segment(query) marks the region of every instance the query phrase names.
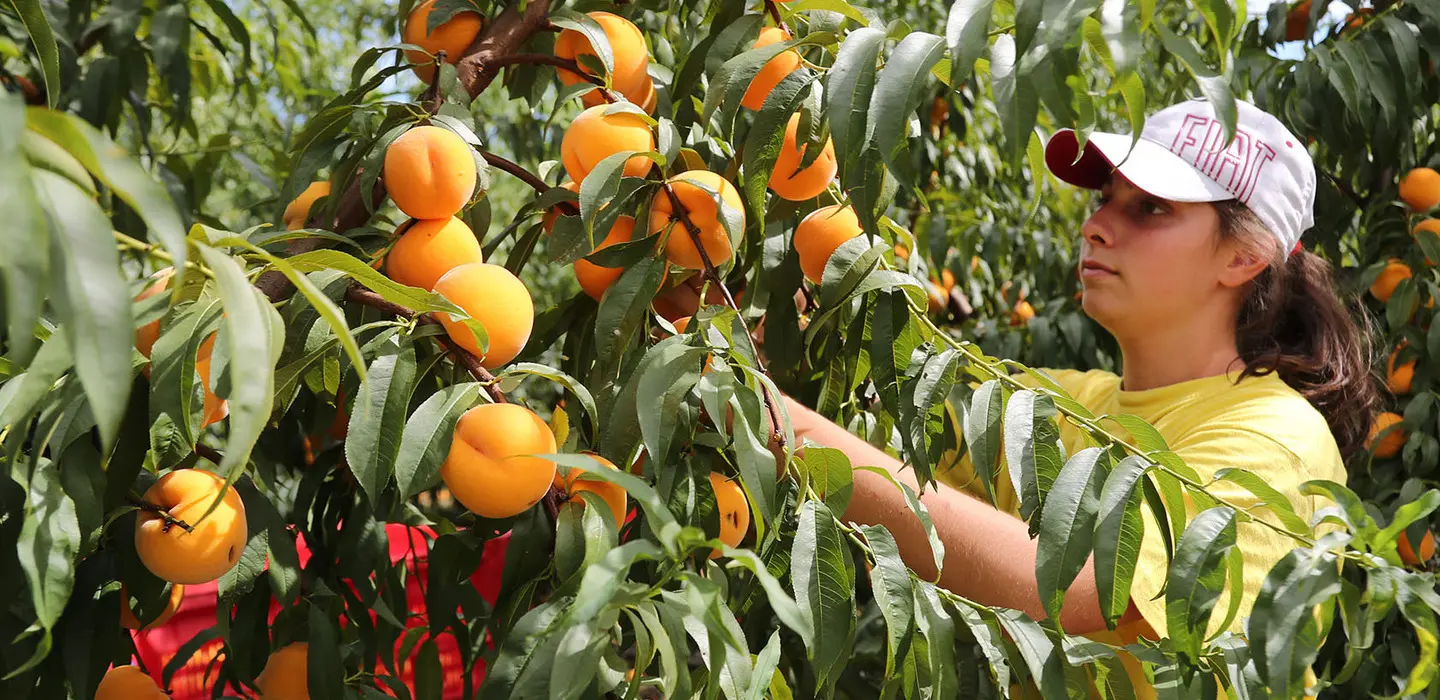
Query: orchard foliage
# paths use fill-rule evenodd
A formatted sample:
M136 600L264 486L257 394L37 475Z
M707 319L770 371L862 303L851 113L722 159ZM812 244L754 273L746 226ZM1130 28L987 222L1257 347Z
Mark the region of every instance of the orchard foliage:
M133 656L121 609L147 624L164 613L170 592L136 527L167 538L244 536L238 559L219 576L216 621L155 674L166 681L204 645L219 642L205 664L218 693L244 695L302 677L312 698L441 697L440 642L456 645L465 697L990 697L1133 696L1114 646L1067 633L1053 618L1088 556L1096 559L1102 609L1113 626L1129 596L1146 508L1161 526L1173 599L1161 640L1130 644L1166 697L1302 695L1309 667L1333 696L1435 694L1439 596L1422 548L1440 505L1436 384L1439 233L1397 183L1413 167L1440 167L1440 6L1424 0L1377 2L1336 23L1320 3L1274 4L1260 21L1222 0L959 0L954 3L741 2L509 3L463 0L380 3L11 0L0 9L0 191L11 213L0 233L4 357L0 357L0 639L0 696L92 698L108 667ZM1269 485L1239 469L1203 476L1183 463L1155 430L1130 416L1095 416L1028 366L1113 367L1116 349L1077 308L1074 247L1088 200L1044 175L1042 139L1056 128L1140 130L1147 112L1194 94L1210 98L1233 129L1235 97L1253 99L1312 143L1322 186L1308 246L1334 261L1348 290L1372 289L1398 419L1353 466L1351 486L1312 481L1304 491L1332 503L1308 523ZM1037 574L1049 622L960 598L907 568L889 531L844 521L855 468L840 451L797 445L778 397L782 389L906 462L927 488L941 462L965 453L989 479L1012 479L1040 551ZM537 503L501 478L468 490L521 506L490 519L436 497L452 456L476 439L461 417L478 405L524 404L545 419L556 449L526 462L527 475L556 476ZM473 232L487 274L524 284L512 293L447 281L448 266L399 282L392 261L416 199L435 230ZM1244 521L1287 533L1296 548L1272 570L1241 634L1208 634L1222 592L1242 574L1235 529ZM386 523L425 526L426 571L385 559ZM387 153L420 127L459 145L392 171ZM190 468L216 474L182 514L152 484ZM505 532L504 576L493 601L476 594L467 577ZM821 242L796 241L805 217L836 204L849 206L860 234L835 224ZM794 202L771 179L834 167L823 190ZM683 320L665 293L689 280L710 303ZM1054 443L1062 419L1093 437L1091 448L1066 456ZM439 163L474 180L417 186L419 163ZM929 536L937 567L945 555L923 503L897 482ZM425 47L426 36L464 25L475 37ZM188 571L215 560L208 551L178 560ZM587 116L585 138L565 135L587 104Z

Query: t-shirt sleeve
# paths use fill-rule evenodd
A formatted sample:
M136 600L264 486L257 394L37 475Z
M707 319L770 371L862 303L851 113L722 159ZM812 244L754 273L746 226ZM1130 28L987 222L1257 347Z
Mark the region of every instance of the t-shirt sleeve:
M1310 479L1329 475L1313 474L1296 454L1270 437L1245 427L1221 425L1199 429L1171 448L1207 482L1220 469L1232 467L1248 470L1290 499L1299 517L1308 522L1313 512L1313 500L1300 493L1300 484ZM1258 523L1242 522L1237 525L1237 548L1241 551L1244 565L1239 613L1227 629L1240 634L1263 582L1272 567L1294 547L1294 540ZM1150 508L1141 506L1145 530L1130 599L1150 626L1163 635L1166 629L1165 599L1161 593L1167 574L1167 560L1163 540ZM1279 522L1268 509L1260 506L1261 500L1243 487L1229 480L1206 486L1211 493L1272 523ZM1233 584L1227 581L1225 590L1213 608L1208 633L1217 633L1228 611ZM1187 498L1187 523L1198 514L1197 504Z

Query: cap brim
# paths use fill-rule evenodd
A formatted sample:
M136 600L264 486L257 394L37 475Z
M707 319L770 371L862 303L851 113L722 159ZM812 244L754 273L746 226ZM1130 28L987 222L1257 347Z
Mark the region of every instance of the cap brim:
M1107 133L1091 133L1083 153L1079 153L1078 137L1073 130L1065 129L1056 133L1046 145L1045 159L1048 169L1061 180L1076 186L1091 189L1100 189L1117 171L1137 187L1157 197L1179 202L1209 202L1233 199L1233 195L1193 166L1163 146L1142 138L1135 142L1132 150L1132 136Z

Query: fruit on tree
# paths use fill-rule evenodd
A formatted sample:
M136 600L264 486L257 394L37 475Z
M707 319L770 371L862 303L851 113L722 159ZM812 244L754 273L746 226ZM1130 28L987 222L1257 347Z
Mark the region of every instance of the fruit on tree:
M1390 354L1387 366L1387 386L1391 392L1398 395L1410 393L1417 361L1413 358L1407 361L1397 364L1398 357L1405 347L1403 342Z
M932 314L937 314L943 312L946 308L948 304L948 296L945 289L941 286L938 280L931 278L927 287L927 311Z
M578 186L596 165L607 157L623 151L653 151L655 147L654 134L643 116L620 106L603 104L585 109L567 128L561 141L561 159L567 174ZM623 175L631 177L644 177L652 167L652 160L639 155L628 158L623 167Z
M1429 218L1417 223L1412 230L1412 235L1418 238L1421 231L1428 231L1440 237L1440 219L1434 218Z
M310 209L317 200L330 194L332 185L328 181L316 181L307 186L294 200L289 203L282 214L282 220L288 232L304 228L309 216Z
M817 285L821 283L826 265L836 250L847 241L860 235L862 231L857 215L851 206L838 204L818 208L801 221L794 232L793 245L798 255L801 268L806 278Z
M225 418L228 414L228 402L219 398L211 389L211 358L217 334L212 333L200 344L197 354L195 368L201 379L203 391L202 429Z
M556 221L561 214L560 207L557 205L552 207L544 216L542 221L544 229L547 234L552 233ZM572 180L568 180L558 186L578 195L579 191L579 185ZM578 210L578 201L576 205Z
M797 144L797 136L800 114L793 114L787 124L784 140L769 181L769 188L781 198L792 201L801 201L813 198L824 192L836 175L838 167L832 141L827 137L821 149L821 153L809 167L797 171L806 153L805 144Z
M672 324L679 333L686 333L689 325L693 317L691 316L686 316L672 321Z
M614 68L610 76L610 86L632 103L643 105L647 96L653 99L653 84L647 72L649 59L646 41L639 28L628 20L609 12L595 11L586 14L601 26L610 45ZM574 60L583 55L599 58L590 41L580 32L566 28L556 38L554 52L561 59ZM557 72L562 83L567 86L586 81L585 77L565 68L559 68ZM582 96L584 105L591 107L605 103L597 89Z
M1398 553L1404 563L1409 566L1416 567L1423 567L1435 554L1436 545L1434 535L1432 531L1427 530L1422 538L1418 552L1412 545L1406 532L1402 531L1398 539Z
M752 110L759 110L773 89L785 78L800 66L801 60L800 54L792 49L783 51L768 61L755 76L748 87L741 101L742 106ZM787 32L777 27L764 27L760 32L752 48L760 48L789 40L793 37Z
M1371 429L1370 436L1366 444L1376 458L1385 459L1392 458L1399 454L1406 441L1406 437L1403 427L1403 418L1398 414L1391 412L1382 412L1376 416ZM1377 442L1376 437L1392 426L1397 426Z
M1303 0L1289 11L1286 16L1285 33L1284 38L1286 42L1302 40L1306 38L1309 25L1309 18L1313 0Z
M433 79L435 67L432 57L442 50L446 52L445 63L457 64L481 30L483 23L482 16L472 11L458 12L431 31L427 31L429 15L435 4L435 0L425 0L414 7L407 17L402 32L402 41L422 47L424 51L407 50L405 54L408 62L415 64L412 69L421 80L428 83Z
M584 503L583 498L579 496L579 492L588 491L601 497L607 505L617 525L622 524L627 511L627 494L623 488L615 484L599 480L586 478L580 469L572 469L563 480L557 473L554 479L554 485L565 490L571 499ZM618 469L612 462L594 453L586 452L584 453L605 467L613 470Z
M750 520L749 506L743 490L737 481L717 472L712 471L708 476L716 498L717 510L719 514L720 530L718 537L726 546L735 547L739 545L749 528ZM719 550L714 550L709 558L717 558L720 554Z
M120 592L121 604L121 613L120 618L121 626L128 629L139 630L152 629L163 625L175 615L183 600L184 586L180 584L173 584L170 588L166 606L158 617L143 627L131 606L127 588L123 584Z
M263 700L308 700L308 642L295 642L271 653L268 658L264 668L256 680Z
M434 291L444 296L482 324L488 337L488 349L482 352L476 337L462 322L442 313L438 316L452 340L479 358L484 368L494 369L507 363L519 354L528 340L534 324L534 305L529 291L516 276L504 267L486 263L470 263L453 268L435 283Z
M1014 307L1010 319L1010 325L1016 327L1028 325L1029 321L1035 317L1035 312L1031 304L1027 301L1023 300L1019 300Z
M1399 184L1399 195L1411 210L1419 212L1427 211L1440 204L1440 172L1427 167L1414 168L1406 174Z
M425 125L409 129L389 145L385 153L383 169L385 185L393 202L404 214L417 219L443 219L455 215L469 202L477 184L477 170L470 146L453 132L441 127Z
M1412 272L1409 266L1398 260L1390 259L1369 289L1370 293L1378 300L1383 303L1388 301L1401 281L1412 278Z
M160 319L156 319L135 330L135 346L147 359L151 357L154 345L160 335ZM139 293L135 298L137 302L146 300L165 290L174 272L173 267L168 267L156 272L151 278L155 282ZM147 364L145 372L149 376L149 368Z
M440 470L442 480L458 501L471 511L485 518L508 518L523 512L541 500L554 481L557 469L555 463L537 455L556 453L555 436L544 420L524 406L516 404L484 404L467 410L457 422L450 451Z
M137 667L128 665L114 667L107 672L98 685L95 695L95 700L169 700L170 696L162 691L153 678Z
M698 230L698 237L711 263L718 267L729 261L733 254L731 239L721 219L721 201L735 217L735 234L737 238L743 233L745 216L744 207L738 191L730 182L717 173L701 170L693 170L678 174L667 181L690 221ZM650 205L648 232L652 235L673 226L665 244L667 259L673 264L690 269L702 269L704 265L700 252L666 191L662 188L656 194Z
M452 269L461 265L483 262L482 249L472 230L461 220L452 216L446 218L417 220L398 238L386 257L386 272L395 282L432 291L439 279Z
M143 509L138 514L135 538L136 550L143 564L158 577L172 583L199 584L215 580L237 564L246 545L247 529L245 508L237 491L232 488L226 489L224 480L215 474L197 469L180 469L165 474L144 493L143 500L160 508L172 519L190 525L188 532L179 523L168 523L159 513ZM223 488L225 494L213 511L205 515Z
M583 291L598 302L605 292L623 273L623 268L615 267L605 267L582 258L575 261L573 268L578 281ZM596 248L598 250L621 243L630 242L636 222L632 216L622 215L616 218L614 223L605 237Z

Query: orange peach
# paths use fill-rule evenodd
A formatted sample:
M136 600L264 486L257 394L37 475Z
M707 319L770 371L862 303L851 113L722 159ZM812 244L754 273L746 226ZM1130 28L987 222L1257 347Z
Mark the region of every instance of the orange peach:
M457 422L450 451L441 468L441 478L457 500L471 511L485 518L508 518L525 511L542 499L554 481L557 469L553 461L531 455L555 453L557 448L553 432L544 420L524 406L516 404L485 404L469 409Z
M418 220L401 235L386 257L386 270L391 279L399 283L432 291L439 279L452 269L464 264L483 262L483 253L479 242L469 227L461 220L452 216L447 218Z
M178 524L170 524L158 513L142 509L138 514L135 538L136 550L143 564L158 577L172 583L200 584L212 581L229 571L240 559L248 538L245 508L237 491L232 488L226 490L215 510L201 519L224 487L224 480L217 475L196 469L181 469L165 474L144 493L143 500L162 509L170 518L190 525L189 532Z
M513 273L501 266L485 263L470 263L453 268L436 282L434 291L443 295L484 326L488 339L488 350L482 352L476 337L462 322L452 319L449 314L438 314L439 319L455 342L479 358L486 369L494 369L507 363L519 354L528 340L534 324L534 304L528 289Z

